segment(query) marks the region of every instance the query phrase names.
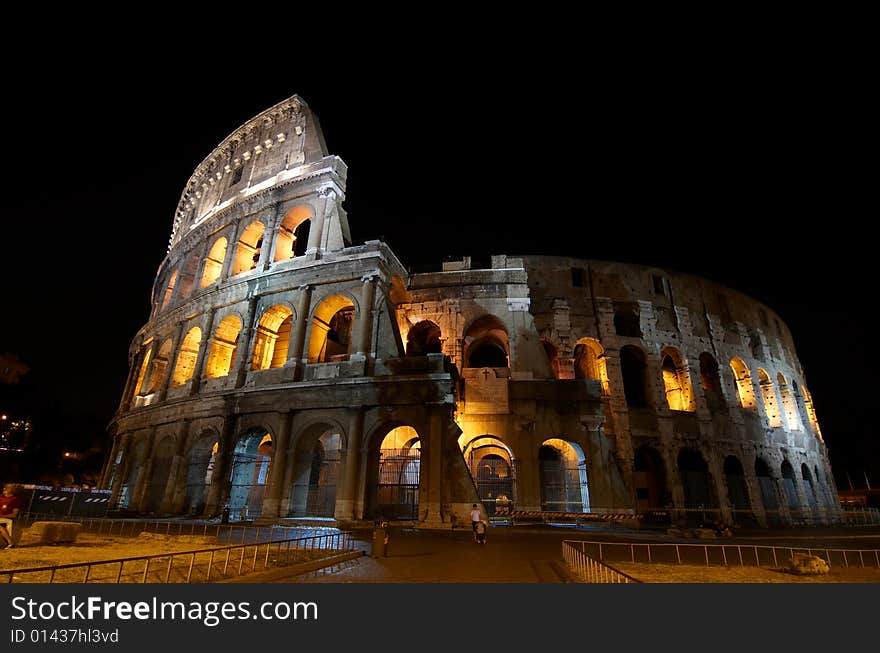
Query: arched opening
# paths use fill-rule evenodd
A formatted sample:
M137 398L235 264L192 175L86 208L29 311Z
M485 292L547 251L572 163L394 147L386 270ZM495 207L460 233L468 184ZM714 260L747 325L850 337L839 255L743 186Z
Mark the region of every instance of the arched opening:
M160 510L165 493L173 458L175 453L175 440L173 436L169 435L163 438L156 447L152 456L151 476L146 495L146 501L142 509L148 512L155 512Z
M186 496L184 504L185 513L194 516L205 513L208 489L213 481L213 473L216 461L219 445L216 435L208 433L203 435L193 443L190 449L187 463L186 480Z
M510 449L499 439L490 435L482 435L470 441L463 449L463 455L466 461L480 500L489 516L509 515L515 508L515 460Z
M668 347L661 352L662 361L661 368L668 408L674 411L682 411L693 412L695 408L689 374L685 361L680 352L674 348Z
M193 254L188 257L179 279L180 286L179 295L181 299L186 299L191 293L195 282L195 278L199 262L199 257Z
M641 513L653 510L662 510L671 502L667 488L665 468L661 455L652 447L643 445L634 452L633 473L633 481L636 494L636 510Z
M702 522L715 517L715 511L718 507L715 493L712 486L712 480L707 463L699 451L687 448L682 448L677 459L679 472L684 492L685 508L688 512L688 520Z
M299 436L296 447L292 486L289 496L288 517L332 518L335 514L336 493L341 461L342 437L337 429L326 424L319 424L309 428Z
M160 388L166 371L170 356L172 343L170 338L167 338L159 348L157 353L152 362L148 378L145 384L146 392L141 394L151 394L157 392Z
M132 499L139 473L143 465L146 446L145 440L142 438L134 444L126 458L126 476L122 484L117 501L117 505L119 509L128 509Z
M172 386L179 386L184 384L190 380L194 374L196 361L201 340L201 331L199 327L192 327L187 333L178 351L177 360L171 383Z
M560 369L558 353L556 347L549 340L542 338L541 343L553 373L553 378L558 379L560 378Z
M348 360L351 353L351 344L353 333L355 317L355 310L353 302L348 298L341 295L333 295L320 303L313 313L308 354L308 363L321 363Z
M640 328L640 319L638 314L633 308L619 308L615 310L614 319L615 333L620 336L640 338L642 336Z
M160 310L164 310L168 305L172 297L176 282L178 273L179 272L175 269L171 274L165 290L161 305Z
M305 254L308 244L308 237L311 223L312 213L310 208L303 206L298 206L287 212L280 225L276 237L274 260L276 262L287 260Z
M380 518L398 520L418 520L419 504L420 456L421 443L417 432L410 426L400 426L388 432L381 442L378 451L377 490L373 513Z
M265 227L263 223L259 221L254 221L248 225L242 234L237 245L235 257L233 262L232 275L237 275L255 269L259 261L262 247Z
M474 368L505 368L509 366L509 345L507 332L502 322L496 317L489 315L484 315L469 326L464 336L465 360L465 367Z
M737 387L739 402L742 408L754 411L757 410L753 387L750 375L750 370L740 358L733 358L730 362L731 367Z
M789 430L801 430L801 424L795 399L791 392L784 376L782 373L778 373L777 380L782 407L782 411L785 416L785 420Z
M230 477L231 481L228 504L231 519L244 520L260 517L273 453L273 440L271 434L261 430L252 430L240 437L233 453Z
M586 461L579 445L554 437L542 443L538 453L541 488L541 511L577 513L589 512L589 494Z
M631 345L627 345L620 349L620 362L624 388L624 392L627 405L635 408L648 406L647 379L647 368L645 355L640 348Z
M737 456L729 455L724 460L724 471L728 493L728 501L731 511L739 525L747 524L752 525L754 521L743 467Z
M227 247L227 240L224 236L214 242L204 262L203 271L200 287L204 288L216 282L221 273Z
M278 304L266 309L261 317L257 328L251 367L252 370L261 370L278 368L283 366L287 360L292 324L292 310L284 305Z
M817 418L813 402L810 394L806 387L802 385L802 393L806 412L809 420L810 426L814 434L822 441L822 437Z
M141 358L141 362L135 386L134 394L137 395L141 393L144 389L144 382L151 358L152 350L152 345L147 345L142 349L140 354Z
M603 348L599 342L591 338L581 338L577 343L574 349L574 371L576 379L587 379L600 381L602 388L603 395L608 396L610 392L605 353Z
M717 363L714 357L707 352L703 352L699 358L701 383L709 410L719 410L724 408L725 406L720 377L720 371Z
M805 494L811 511L818 516L818 508L817 493L813 481L812 475L806 463L802 463L801 472Z
M406 356L423 356L429 353L442 353L441 332L440 327L431 321L423 320L414 325L409 331L407 335Z
M755 463L755 472L761 492L761 497L767 518L768 525L777 526L783 524L780 513L775 485L775 481L773 477L769 466L763 458L757 457Z
M770 428L774 428L782 426L782 422L773 382L767 372L763 368L758 368L759 384L761 390L764 406Z
M781 466L782 482L789 510L793 518L797 519L801 518L800 511L800 503L797 492L796 485L796 480L792 466L786 459Z
M217 378L226 376L230 373L238 347L241 328L241 321L236 315L231 315L224 318L218 326L213 337L205 371L206 378Z

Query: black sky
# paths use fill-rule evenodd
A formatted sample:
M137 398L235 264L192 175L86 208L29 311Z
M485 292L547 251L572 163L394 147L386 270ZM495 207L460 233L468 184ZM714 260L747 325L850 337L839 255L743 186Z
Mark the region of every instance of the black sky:
M110 421L124 386L129 342L148 317L150 286L165 253L177 200L194 167L229 133L252 116L295 93L304 98L320 120L330 150L349 165L347 208L354 241L385 237L405 264L416 266L459 254L555 254L652 264L704 276L754 296L776 310L792 329L840 487L847 471L857 486L865 473L880 486L880 455L871 418L877 385L869 371L868 330L875 280L872 238L866 234L868 174L863 155L875 141L871 95L854 68L845 72L818 59L769 63L730 57L723 59L607 56L599 60L562 49L540 55L486 53L467 59L408 59L407 53L366 61L356 54L331 64L265 59L231 58L146 63L107 51L61 58L51 68L17 67L5 79L2 280L3 313L0 350L16 352L31 365L30 387L62 410Z

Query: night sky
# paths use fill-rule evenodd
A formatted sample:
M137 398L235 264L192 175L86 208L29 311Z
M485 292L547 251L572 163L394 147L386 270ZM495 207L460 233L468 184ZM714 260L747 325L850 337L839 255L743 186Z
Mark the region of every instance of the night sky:
M227 59L169 64L127 62L122 75L107 52L58 62L51 70L16 68L5 78L4 170L0 350L15 352L32 367L25 387L37 409L87 420L101 428L109 422L124 388L129 342L148 317L151 285L165 253L178 198L194 167L239 124L290 95L299 94L318 115L330 150L349 165L346 207L354 241L385 238L405 264L417 266L464 254L556 254L663 266L715 280L759 299L778 312L792 330L840 487L864 484L864 475L880 487L880 454L872 418L878 383L869 372L868 315L874 311L874 245L864 232L869 169L862 161L869 115L868 90L851 74L809 62L783 67L728 61L621 60L576 64L567 51L540 61L520 55L412 64L404 56L364 64L358 57L322 66L280 59L244 72Z

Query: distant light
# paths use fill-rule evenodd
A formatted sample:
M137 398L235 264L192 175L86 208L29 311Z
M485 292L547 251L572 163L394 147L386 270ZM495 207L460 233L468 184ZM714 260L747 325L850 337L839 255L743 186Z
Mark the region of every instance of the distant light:
M7 415L3 414L4 415L0 416L0 419L5 420L7 420Z
M64 455L64 457L70 457L71 454L69 452L65 452Z

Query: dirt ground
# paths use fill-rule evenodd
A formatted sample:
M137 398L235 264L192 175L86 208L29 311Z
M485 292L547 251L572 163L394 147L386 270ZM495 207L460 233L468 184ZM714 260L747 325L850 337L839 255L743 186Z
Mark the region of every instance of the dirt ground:
M779 569L756 567L710 567L686 565L672 565L637 563L614 563L615 568L645 583L837 583L880 583L880 568L832 567L828 575L812 576L798 576Z

